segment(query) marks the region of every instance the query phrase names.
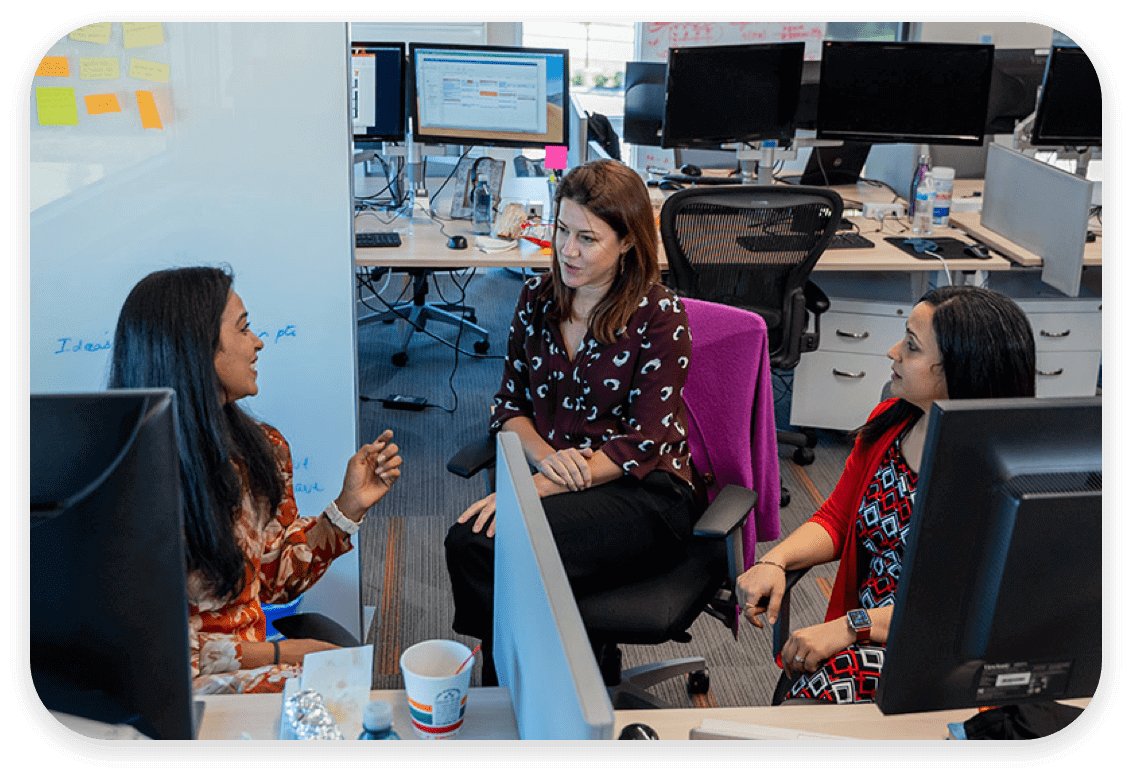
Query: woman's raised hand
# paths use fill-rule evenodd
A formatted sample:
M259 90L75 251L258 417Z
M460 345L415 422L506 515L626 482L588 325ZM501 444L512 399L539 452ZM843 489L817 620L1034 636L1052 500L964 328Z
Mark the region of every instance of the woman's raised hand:
M336 502L340 511L348 518L359 523L369 508L385 496L401 474L402 459L397 445L391 442L392 430L385 430L374 442L363 445L348 463L341 493Z
M589 464L589 460L595 455L591 448L580 449L569 448L555 451L540 460L537 464L538 471L552 482L565 487L571 491L580 491L592 487L592 476Z

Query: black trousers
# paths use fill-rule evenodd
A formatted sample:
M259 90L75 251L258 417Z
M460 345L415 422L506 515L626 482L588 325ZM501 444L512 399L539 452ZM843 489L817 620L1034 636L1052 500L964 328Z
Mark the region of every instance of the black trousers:
M542 499L543 507L567 575L576 597L642 579L673 566L685 557L692 526L702 508L690 486L667 472L655 471L641 480L629 476L579 492L570 492ZM455 608L453 631L485 640L485 653L489 653L492 631L494 584L494 539L471 531L472 522L452 525L444 543Z

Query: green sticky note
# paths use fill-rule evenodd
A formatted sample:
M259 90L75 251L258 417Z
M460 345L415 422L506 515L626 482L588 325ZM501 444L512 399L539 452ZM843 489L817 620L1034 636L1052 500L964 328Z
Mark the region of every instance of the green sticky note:
M120 65L117 57L80 57L79 62L80 78L86 80L117 79L120 75Z
M138 23L122 22L123 42L125 48L131 48L160 45L164 42L162 22Z
M78 125L78 110L74 88L66 87L36 87L36 96L38 121L41 126Z
M135 58L130 58L129 77L136 78L156 82L168 83L169 77L169 65Z
M112 26L110 22L87 25L71 32L69 36L72 40L104 44L109 43L111 35Z

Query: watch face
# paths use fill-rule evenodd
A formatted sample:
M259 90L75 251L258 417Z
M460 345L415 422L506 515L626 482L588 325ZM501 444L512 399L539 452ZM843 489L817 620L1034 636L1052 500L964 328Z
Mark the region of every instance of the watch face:
M861 630L871 628L871 620L866 610L861 609L852 610L847 613L847 618L850 625L854 630Z

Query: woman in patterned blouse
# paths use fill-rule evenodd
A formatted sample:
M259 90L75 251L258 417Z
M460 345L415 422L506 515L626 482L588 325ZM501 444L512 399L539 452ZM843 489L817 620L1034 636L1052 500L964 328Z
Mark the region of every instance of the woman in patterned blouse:
M892 362L892 399L880 404L859 432L837 487L813 517L767 553L738 579L738 598L752 624L763 627L757 617L764 613L768 624L775 623L784 591L785 571L840 560L824 624L794 630L784 644L778 661L793 681L785 698L813 698L842 703L872 700L880 676L906 536L922 459L930 407L935 400L1034 396L1035 386L1035 345L1028 319L1015 303L1000 293L973 287L944 287L928 293L910 312L905 337L887 353ZM860 632L851 624L863 610L871 625ZM755 605L766 596L767 606Z
M119 316L108 384L112 388L172 387L176 390L187 562L192 668L196 693L281 691L286 678L298 676L305 654L338 647L320 640L298 639L267 643L262 603L287 603L313 585L336 557L351 549L351 538L370 507L383 497L400 475L401 458L388 430L358 451L348 462L342 492L318 517L299 517L293 492L290 448L278 430L249 418L236 401L258 393L256 363L264 342L252 331L242 300L232 289L232 276L222 269L201 267L152 272L130 291Z
M514 430L535 473L534 481L575 593L600 589L647 576L682 557L699 504L686 441L686 412L682 397L691 349L686 315L678 298L659 283L657 232L648 193L638 174L618 162L603 159L571 170L558 187L552 270L525 283L510 328L507 357L491 420L490 431ZM492 625L495 494L465 509L449 531L445 545L456 610L454 630L484 640L485 684L494 681L489 648Z

